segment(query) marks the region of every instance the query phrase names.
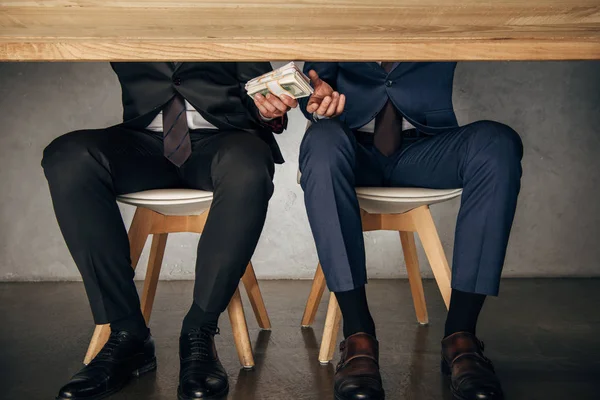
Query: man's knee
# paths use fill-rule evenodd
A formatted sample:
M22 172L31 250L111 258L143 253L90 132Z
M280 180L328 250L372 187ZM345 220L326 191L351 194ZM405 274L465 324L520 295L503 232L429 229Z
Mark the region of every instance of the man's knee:
M473 131L471 137L472 142L474 142L476 148L491 158L500 163L520 163L523 155L523 144L519 134L515 130L508 126L497 121L478 121L470 126Z
M312 167L323 167L328 169L334 166L343 160L345 156L354 155L354 146L350 137L353 133L341 122L334 119L319 121L310 126L305 135L300 148L300 163L302 168L308 165Z
M85 179L88 177L89 167L98 162L90 152L83 139L90 131L76 131L61 136L52 141L44 150L41 165L49 182L60 179L62 183L75 183L79 179Z

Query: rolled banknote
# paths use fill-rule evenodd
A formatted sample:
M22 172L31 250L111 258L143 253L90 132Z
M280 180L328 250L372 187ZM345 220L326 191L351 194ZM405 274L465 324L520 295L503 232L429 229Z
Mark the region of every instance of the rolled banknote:
M253 79L247 82L245 87L249 96L253 98L258 93L264 95L271 93L279 96L284 94L296 99L309 96L314 92L310 84L310 80L292 61L290 63L268 73Z

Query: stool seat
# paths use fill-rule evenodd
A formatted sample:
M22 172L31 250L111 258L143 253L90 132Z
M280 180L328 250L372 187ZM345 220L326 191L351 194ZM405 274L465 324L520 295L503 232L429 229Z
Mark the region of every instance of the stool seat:
M358 187L356 191L361 210L362 209L370 214L400 214L424 205L429 205L446 201L452 199L461 195L463 189L436 189L409 187Z
M191 215L199 215L209 209L213 198L213 193L208 191L189 189L155 189L126 194L118 196L117 200L122 203L139 207L143 207L164 215L180 216Z
M434 204L446 201L462 195L462 189L435 189L411 187L357 187L356 191L361 210L362 209L370 214L401 214L421 206ZM297 176L297 183L300 184L302 173L298 169Z

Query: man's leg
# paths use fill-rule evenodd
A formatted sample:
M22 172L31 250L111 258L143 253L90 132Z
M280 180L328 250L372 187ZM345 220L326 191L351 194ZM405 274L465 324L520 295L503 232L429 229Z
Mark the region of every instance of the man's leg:
M424 139L409 147L399 155L388 176L390 186L411 186L435 188L463 188L462 200L457 222L452 273L452 286L454 290L483 295L497 295L510 231L516 207L517 197L520 189L522 145L518 134L505 125L488 121L481 121L439 135ZM461 299L462 304L468 301Z
M45 149L42 163L48 182L56 216L67 245L82 276L96 324L110 323L114 334L124 330L123 338L114 340L127 348L118 353L124 357L136 354L153 353L152 344L145 341L149 335L141 313L138 295L133 282L134 273L131 266L128 237L115 199L117 194L177 185L177 171L162 155L162 144L158 136L118 127L100 130L78 131L64 135L55 140ZM59 398L83 399L104 394L108 390L116 390L132 372L118 366L121 359L114 359L107 369L89 368L77 375L74 380L62 389ZM107 385L100 385L107 372L109 377ZM102 351L98 358L104 357Z
M214 341L219 315L225 311L254 252L264 225L269 200L273 192L274 161L269 147L261 138L246 132L234 131L215 134L199 140L194 140L192 157L182 166L182 177L188 187L214 191L214 196L207 221L199 242L196 265L196 277L193 303L183 322L180 348L182 359L179 393L179 399L210 398L224 394L227 390L227 376L214 349ZM194 354L206 354L202 359L194 358Z
M324 272L329 289L335 293L343 315L345 338L361 331L375 336L375 326L368 309L365 293L365 286L367 281L364 243L359 205L355 190L355 186L370 186L383 185L383 171L371 153L356 141L354 134L338 120L324 120L311 125L305 135L300 148L300 158L301 184L304 191L305 202L308 218L315 240L318 256Z
M334 393L337 400L356 399L372 400L384 398L377 361L378 345L375 336L375 326L368 307L365 291L366 278L365 254L360 211L354 186L374 186L383 184L382 170L374 155L357 142L352 132L343 124L335 120L324 120L313 124L306 133L300 149L301 184L305 194L305 203L318 254L329 289L335 293L343 316L345 341L343 345L342 360L336 372Z
M489 121L481 121L419 141L400 153L388 172L388 181L391 186L415 186L435 188L464 188L457 222L452 277L452 297L446 325L445 336L452 338L452 334L465 333L474 339L471 348L478 348L478 342L475 338L476 323L486 295L498 295L501 272L520 188L522 148L522 143L517 133L507 126ZM496 378L480 378L479 386L463 388L461 395L467 399L497 399L499 386L486 389L485 381Z

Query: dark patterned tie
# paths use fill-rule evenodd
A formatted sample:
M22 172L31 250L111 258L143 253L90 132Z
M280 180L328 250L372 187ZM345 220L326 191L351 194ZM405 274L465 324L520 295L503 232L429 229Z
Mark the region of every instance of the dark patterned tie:
M177 94L163 107L163 134L164 156L168 159L175 165L179 167L188 159L192 152L191 147L191 141L189 135L189 129L187 123L186 109L184 99L181 95Z
M375 121L374 138L374 145L380 152L386 156L390 156L400 147L402 140L402 116L395 107L389 98L384 107L376 117ZM394 62L382 62L381 66L388 74L392 69Z

